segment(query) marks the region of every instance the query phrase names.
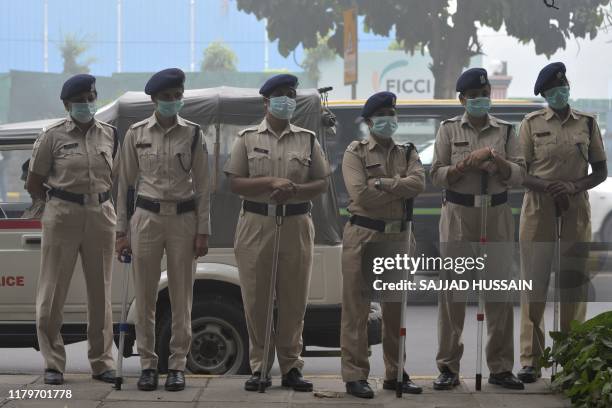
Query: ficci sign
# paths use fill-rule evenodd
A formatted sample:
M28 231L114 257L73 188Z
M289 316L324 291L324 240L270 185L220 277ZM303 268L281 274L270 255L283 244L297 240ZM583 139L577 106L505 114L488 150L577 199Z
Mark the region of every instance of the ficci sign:
M429 68L431 61L429 54L422 55L418 53L411 55L402 51L360 51L358 61L357 99L366 99L375 92L384 91L390 91L396 94L399 99L432 99L434 92L434 78ZM344 86L344 62L339 56L333 60L321 62L319 68L321 75L317 86L333 86L333 90L330 94L330 99L351 99L350 86ZM477 66L480 62L477 57L471 61L470 66Z
M418 99L433 96L433 77L424 77L405 75L406 73L402 68L408 67L410 63L407 59L400 59L385 66L381 72L374 71L372 77L372 86L373 92L381 91L383 90L392 92L402 99L408 99L414 93Z

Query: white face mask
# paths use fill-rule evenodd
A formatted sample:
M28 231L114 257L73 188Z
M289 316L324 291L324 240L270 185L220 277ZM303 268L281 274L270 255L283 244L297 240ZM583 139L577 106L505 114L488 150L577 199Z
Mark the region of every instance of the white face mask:
M269 107L268 109L273 116L279 119L283 120L287 120L291 119L296 108L296 100L292 98L285 96L281 96L277 97L271 97L269 100Z
M375 116L370 118L373 124L370 129L373 134L381 138L387 139L392 137L392 136L396 131L398 127L398 120L396 116Z
M93 118L97 110L95 102L87 103L82 103L72 102L70 109L70 114L73 119L80 123L89 123Z

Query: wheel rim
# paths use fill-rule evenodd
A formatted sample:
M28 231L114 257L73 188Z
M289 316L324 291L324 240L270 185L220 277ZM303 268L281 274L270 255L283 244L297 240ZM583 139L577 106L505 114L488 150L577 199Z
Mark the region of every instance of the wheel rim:
M192 321L192 329L193 335L192 340L191 349L187 357L187 366L191 372L203 374L212 374L217 375L228 374L236 374L240 368L244 355L244 346L243 341L238 331L228 322L222 319L211 317L202 317Z

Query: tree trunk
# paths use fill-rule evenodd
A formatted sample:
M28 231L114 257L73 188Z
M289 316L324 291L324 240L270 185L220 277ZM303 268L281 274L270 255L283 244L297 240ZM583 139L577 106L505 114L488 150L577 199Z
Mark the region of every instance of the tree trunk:
M469 65L469 61L473 53L470 49L470 39L476 34L476 29L470 9L469 1L458 0L457 11L453 19L453 26L438 18L433 18L431 42L429 44L429 49L432 60L430 67L434 77L434 99L456 99L456 81L463 69Z

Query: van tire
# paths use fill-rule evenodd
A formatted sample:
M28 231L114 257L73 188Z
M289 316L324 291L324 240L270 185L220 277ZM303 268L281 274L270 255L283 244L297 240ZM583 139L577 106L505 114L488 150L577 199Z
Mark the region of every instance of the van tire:
M187 357L187 371L196 374L211 374L215 375L250 374L249 357L249 341L243 309L240 303L225 297L211 295L211 296L200 296L198 302L193 304L191 321L193 337L190 352ZM168 371L169 344L171 336L171 313L168 309L161 317L157 325L158 333L156 344L157 353L159 358L158 370L163 373Z

